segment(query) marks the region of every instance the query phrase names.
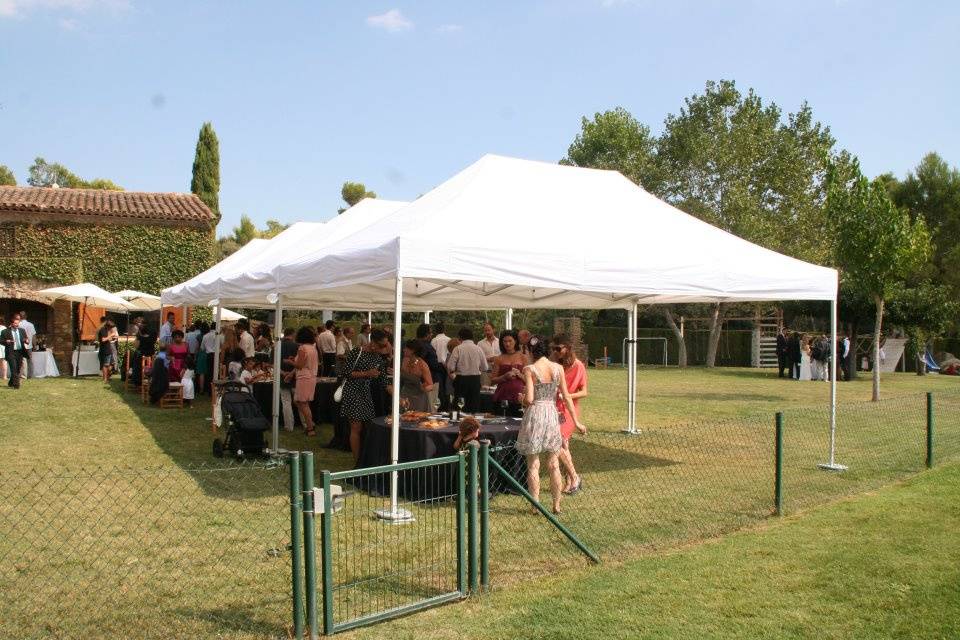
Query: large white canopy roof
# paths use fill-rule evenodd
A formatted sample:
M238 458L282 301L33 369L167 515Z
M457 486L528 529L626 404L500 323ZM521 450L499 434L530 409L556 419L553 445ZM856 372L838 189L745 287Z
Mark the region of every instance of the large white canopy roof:
M349 236L279 262L270 272L286 306L364 309L393 309L396 277L404 278L404 310L520 308L609 308L641 303L787 300L831 300L837 295L837 271L776 253L707 224L654 197L618 173L487 155L422 197Z

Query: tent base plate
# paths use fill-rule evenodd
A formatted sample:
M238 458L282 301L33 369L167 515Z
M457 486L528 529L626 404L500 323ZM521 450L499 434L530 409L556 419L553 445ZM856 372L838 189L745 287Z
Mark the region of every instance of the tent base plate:
M374 513L377 519L387 524L397 525L415 523L416 519L410 511L402 508L391 509L388 507L375 510Z
M623 429L620 432L627 435L640 435L641 431L635 428L628 427Z
M835 463L822 463L817 465L819 469L824 470L838 472L844 471L848 470L848 466Z

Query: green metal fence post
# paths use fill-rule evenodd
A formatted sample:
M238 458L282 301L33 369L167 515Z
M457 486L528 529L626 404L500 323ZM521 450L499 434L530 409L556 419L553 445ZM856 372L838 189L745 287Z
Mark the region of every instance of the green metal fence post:
M299 452L291 452L288 458L289 475L291 546L292 596L293 600L292 607L294 637L298 640L302 639L304 630L303 603L303 586L302 519L302 503Z
M480 572L480 586L482 591L487 591L489 587L489 445L489 441L483 440L480 445L479 473L480 495L480 548L479 552Z
M472 594L478 590L478 487L478 443L474 441L468 447L467 491L468 513L468 575L469 589Z
M934 459L933 455L934 437L934 419L933 396L932 392L927 392L926 397L927 402L926 409L926 468L932 468Z
M324 470L322 474L323 510L321 517L321 542L322 576L323 630L325 634L329 635L333 633L334 625L333 596L333 569L332 548L333 504L331 497L331 472Z
M465 543L465 528L466 506L465 502L466 492L466 454L462 452L458 455L457 478L457 484L458 490L456 510L457 544L457 587L462 596L467 594L467 588L466 564L468 556Z
M777 412L775 419L775 484L774 491L775 514L779 516L783 514L782 479L783 481L783 412Z
M313 491L315 485L314 478L314 464L312 452L301 452L302 487L303 503L303 528L305 565L306 609L310 640L318 639L316 578L315 517Z

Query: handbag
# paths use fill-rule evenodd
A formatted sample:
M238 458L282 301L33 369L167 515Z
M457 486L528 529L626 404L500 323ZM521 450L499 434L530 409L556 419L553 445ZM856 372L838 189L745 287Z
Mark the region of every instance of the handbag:
M348 377L345 377L343 381L336 389L333 396L334 402L341 403L344 387ZM362 348L358 348L358 355L356 360L350 370L345 376L349 376L353 371L359 362L362 354Z

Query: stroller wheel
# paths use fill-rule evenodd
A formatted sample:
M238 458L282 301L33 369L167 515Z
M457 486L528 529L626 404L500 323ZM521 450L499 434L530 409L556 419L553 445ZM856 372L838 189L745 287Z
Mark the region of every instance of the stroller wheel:
M244 457L244 453L242 449L238 448L236 451L236 457L239 459Z
M212 449L213 447L213 455L218 458L222 458L224 454L224 450L223 441L218 438L213 441Z

